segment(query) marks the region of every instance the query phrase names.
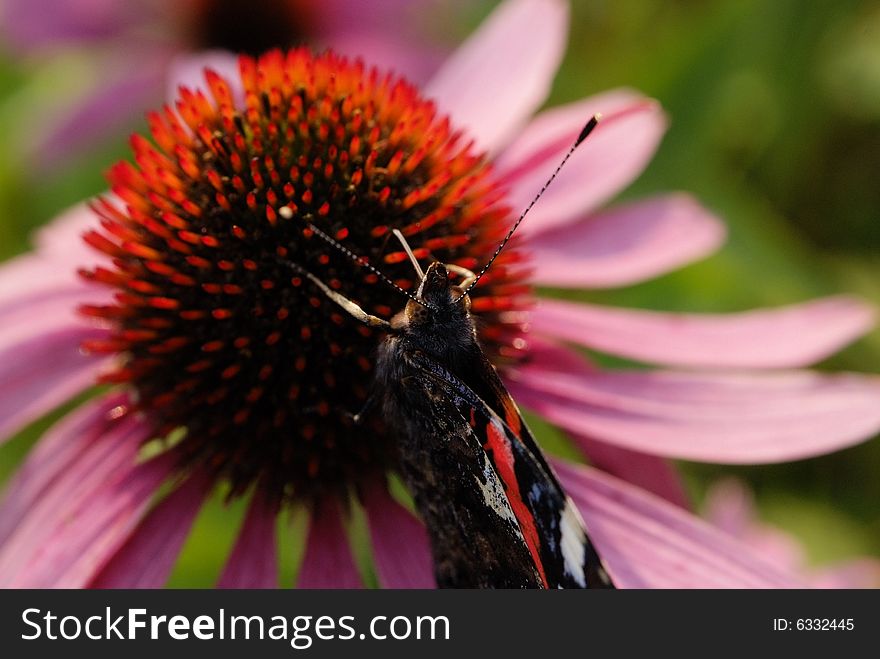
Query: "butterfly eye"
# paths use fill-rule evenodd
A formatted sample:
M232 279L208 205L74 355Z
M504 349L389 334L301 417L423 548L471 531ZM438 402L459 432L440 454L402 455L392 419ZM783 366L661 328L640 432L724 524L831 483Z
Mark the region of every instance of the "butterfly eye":
M427 323L431 318L433 314L432 310L417 302L411 300L405 305L404 314L408 325L418 325Z

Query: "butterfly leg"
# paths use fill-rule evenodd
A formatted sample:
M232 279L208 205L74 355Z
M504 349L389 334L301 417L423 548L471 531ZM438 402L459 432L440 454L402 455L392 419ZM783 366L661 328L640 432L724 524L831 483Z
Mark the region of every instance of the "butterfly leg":
M463 290L467 290L472 283L476 280L476 275L470 270L454 264L445 264L446 269L457 274L463 278L461 282L457 286Z

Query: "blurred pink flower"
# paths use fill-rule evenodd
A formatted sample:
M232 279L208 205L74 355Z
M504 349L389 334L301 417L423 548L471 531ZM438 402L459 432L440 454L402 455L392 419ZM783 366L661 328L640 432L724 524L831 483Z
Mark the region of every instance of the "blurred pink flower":
M868 557L851 559L833 564L809 566L804 548L796 538L782 530L760 521L752 492L739 480L728 478L715 483L707 493L704 505L706 518L718 528L743 542L756 551L769 562L790 573L802 575L805 583L817 588L880 588L880 560Z
M262 0L258 2L234 0L7 0L0 7L3 42L19 57L86 56L96 74L80 83L85 87L74 99L58 99L66 108L57 115L56 125L35 132L32 146L35 163L43 167L57 166L67 155L132 126L147 109L162 102L169 79L174 80L175 69L190 63L193 52L224 51L258 54L272 48L309 43L318 48L332 47L335 51L358 57L421 82L438 66L448 48L432 26L460 9L460 0L383 0L379 3L362 0Z
M687 513L681 485L666 458L731 463L782 461L830 452L868 438L880 428L880 383L875 377L772 370L801 367L833 353L873 325L873 311L858 300L843 297L722 317L618 310L542 298L530 313L530 341L508 346L526 357L505 365L504 375L516 399L568 432L597 468L557 463L560 478L579 507L617 583L624 587L781 587L800 583L745 545ZM527 221L519 249L531 251L532 284L558 287L601 288L629 284L658 275L712 253L724 239L722 223L685 193L675 193L608 208L602 207L638 175L651 158L667 125L658 104L632 91L619 90L533 115L545 100L563 52L568 18L567 5L559 0L507 0L427 82L424 92L493 158L495 174L509 191L504 203L520 209L539 188L590 114L601 111L606 119L577 153ZM81 406L45 434L10 484L0 512L0 584L8 586L161 586L166 580L200 506L216 483L208 464L179 473L173 447L146 461L137 459L142 444L156 433L149 414L129 414L129 395L113 391ZM75 315L75 306L114 304L107 292L76 277L77 267L102 261L76 238L97 222L93 213L81 205L38 234L36 251L5 264L0 272L0 432L4 439L87 387L112 363L78 353L80 343L112 339L112 333ZM433 585L426 533L414 516L391 498L381 478L373 478L357 492L366 513L379 583L387 588ZM258 486L219 585L266 587L277 585L275 522L279 500ZM312 515L298 583L307 587L361 585L347 541L342 506L329 496ZM565 344L574 343L624 357L686 370L603 370ZM172 477L175 487L156 503L156 491Z

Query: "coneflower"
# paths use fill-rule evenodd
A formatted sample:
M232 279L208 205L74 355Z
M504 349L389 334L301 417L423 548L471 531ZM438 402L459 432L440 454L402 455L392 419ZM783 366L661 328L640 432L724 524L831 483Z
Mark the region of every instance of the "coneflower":
M242 58L235 79L209 72L149 119L151 138L133 137L134 160L110 170L111 193L44 230L38 251L3 266L0 290L0 423L4 439L98 379L112 386L50 429L13 479L0 510L0 584L7 586L160 586L165 582L203 500L222 484L231 497L249 496L249 511L218 583L223 586L278 586L275 520L282 509L305 509L310 519L300 586L356 586L362 583L347 541L344 521L353 507L364 507L380 585L429 587L433 581L426 536L417 519L388 493L387 475L396 471L395 448L380 414L352 423L370 393L377 334L356 324L288 266L294 262L370 312L386 318L402 308L404 297L312 233L310 222L406 288L414 286L412 267L390 231L400 229L419 258L474 267L486 263L517 212L546 178L589 114L602 112L605 119L529 217L528 232L502 256L472 295L481 341L519 400L569 432L598 469L559 463L559 476L583 514L618 586L785 586L798 581L690 514L668 456L726 462L777 461L825 452L867 438L880 426L880 386L875 378L804 373L726 373L723 368L797 367L828 354L870 327L873 312L857 301L839 298L724 318L631 312L539 299L533 284L607 287L655 275L712 251L724 235L720 223L687 195L675 194L596 211L646 165L666 125L658 104L630 91L613 92L528 118L542 102L562 51L567 6L555 0L515 0L504 4L422 91L396 76L331 53L316 55L303 49ZM651 362L713 371L603 371L566 346L568 341Z

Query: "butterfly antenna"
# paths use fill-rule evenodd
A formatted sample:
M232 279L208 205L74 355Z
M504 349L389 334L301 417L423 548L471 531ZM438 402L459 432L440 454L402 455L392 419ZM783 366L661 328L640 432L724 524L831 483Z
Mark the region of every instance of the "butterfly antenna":
M461 299L473 289L482 277L488 270L510 240L521 223L552 183L571 157L577 148L589 135L597 125L601 118L601 114L596 114L585 124L575 141L554 171L539 191L521 214L489 260L459 297L456 301Z
M400 241L414 268L420 280L423 280L425 275L419 263L404 236L398 229L393 229L392 234Z
M384 282L411 300L429 309L434 308L399 286L380 270L371 264L364 258L350 250L325 232L310 222L305 223L307 228L320 238L332 246L358 265L365 268L378 277ZM293 219L293 211L287 207L283 207L277 212L285 219Z

